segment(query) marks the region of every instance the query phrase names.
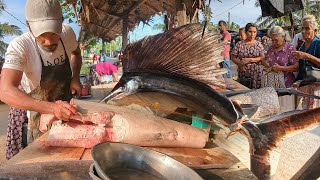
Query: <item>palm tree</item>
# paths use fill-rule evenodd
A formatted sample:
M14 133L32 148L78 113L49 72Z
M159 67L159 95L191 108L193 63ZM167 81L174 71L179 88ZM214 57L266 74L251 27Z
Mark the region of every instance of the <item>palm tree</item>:
M300 22L304 14L309 14L316 15L314 16L318 19L320 16L320 12L319 10L320 6L320 2L316 1L307 0L305 5L304 10L297 11L292 13L294 21L296 22ZM290 26L290 17L288 16L284 16L277 18L272 18L271 16L267 17L263 17L262 16L258 17L256 22L259 28L269 28L275 25L282 26ZM259 0L256 0L255 2L255 6L257 7L261 7L260 6Z
M236 24L238 23L232 22L230 24L229 30L238 31L240 29L240 25Z
M10 23L4 22L6 23L0 23L0 55L2 58L4 54L6 51L6 47L7 49L8 44L3 41L3 38L6 36L19 35L23 34L22 33L21 29L17 26L9 24ZM5 8L5 4L4 4L3 0L0 0L0 14L2 13Z
M165 31L166 29L166 25L163 23L159 23L155 24L152 28L154 30L158 30Z

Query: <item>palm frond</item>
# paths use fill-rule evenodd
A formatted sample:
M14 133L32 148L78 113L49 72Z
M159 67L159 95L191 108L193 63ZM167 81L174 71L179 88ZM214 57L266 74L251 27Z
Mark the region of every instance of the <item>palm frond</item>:
M11 25L8 23L0 23L0 32L1 34L6 36L7 35L21 35L22 33L21 29L17 26L13 25Z
M3 0L0 0L0 15L2 13L3 9L7 8L6 7L5 2L4 4Z
M260 7L260 3L259 0L256 0L254 5L256 6L254 7Z
M270 24L274 21L276 21L270 16L268 17L267 17L259 24L258 25L259 28L265 28L269 27Z
M266 17L263 17L261 14L256 20L256 24L260 24L258 23L265 20L263 19L266 19Z
M8 46L8 44L2 41L0 41L0 56L2 56L3 57L5 53Z

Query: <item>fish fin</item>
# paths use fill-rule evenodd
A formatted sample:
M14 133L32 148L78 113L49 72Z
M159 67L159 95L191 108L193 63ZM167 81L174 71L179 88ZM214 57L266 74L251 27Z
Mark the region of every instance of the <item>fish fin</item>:
M219 42L220 36L219 34L205 33L202 39L202 26L199 24L189 24L166 31L163 33L153 36L145 37L144 39L128 45L124 51L123 56L123 67L126 72L133 72L139 70L148 70L157 71L180 75L203 82L214 87L225 87L225 82L222 76L228 71L224 68L220 68L219 63L223 61L221 54L223 50L223 45Z

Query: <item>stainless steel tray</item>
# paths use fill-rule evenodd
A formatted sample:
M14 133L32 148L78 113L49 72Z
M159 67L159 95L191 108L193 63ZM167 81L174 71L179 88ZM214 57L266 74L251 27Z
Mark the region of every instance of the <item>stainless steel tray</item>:
M95 145L92 149L91 152L94 162L94 166L97 173L101 179L110 179L114 180L119 179L128 179L132 180L137 179L146 179L151 180L166 179L185 180L189 179L196 180L202 179L197 173L190 168L166 155L158 152L137 146L121 143L114 143L106 142Z

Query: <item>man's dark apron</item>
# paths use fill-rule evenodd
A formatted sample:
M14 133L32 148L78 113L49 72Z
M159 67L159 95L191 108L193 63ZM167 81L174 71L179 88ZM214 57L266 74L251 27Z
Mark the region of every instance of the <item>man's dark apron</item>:
M45 66L37 44L36 45L37 50L41 60L42 68L40 86L36 87L30 94L33 98L45 101L49 101L52 102L57 100L70 101L72 97L70 90L70 85L72 77L72 73L68 56L66 52L64 44L60 38L60 40L64 49L65 57L64 64L57 65L53 66ZM40 113L30 111L30 117L28 123L28 131L27 138L28 144L30 143L42 134L39 130L40 117Z

